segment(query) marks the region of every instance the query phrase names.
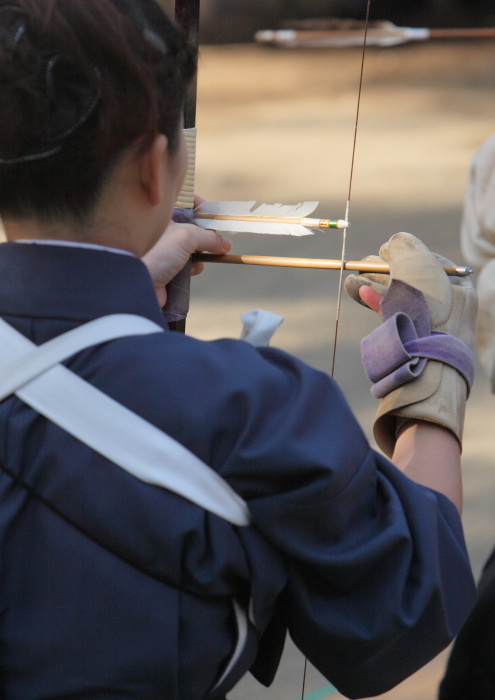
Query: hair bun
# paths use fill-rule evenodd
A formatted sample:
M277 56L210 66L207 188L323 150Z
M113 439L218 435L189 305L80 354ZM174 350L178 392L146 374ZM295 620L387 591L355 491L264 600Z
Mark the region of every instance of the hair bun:
M97 106L101 96L101 89L100 84L101 74L95 66L93 80L79 68L74 59L66 55L59 55L49 60L46 71L46 96L47 104L46 113L45 140L49 142L60 141L68 137L84 124Z
M91 75L82 70L70 55L60 54L48 60L45 68L38 68L40 87L36 102L36 107L31 124L30 133L26 134L15 144L10 140L4 144L0 144L0 164L13 164L37 160L54 155L63 148L61 142L71 135L85 123L94 111L101 98L101 73L95 66ZM9 22L10 35L2 32L3 45L11 46L13 51L18 44L21 36L27 36L26 27L26 20L20 11L12 14L13 22ZM5 30L3 12L0 19ZM13 35L15 40L9 41Z
M18 47L21 39L26 40L27 32L28 16L21 8L7 5L0 8L0 44L4 52L12 54Z

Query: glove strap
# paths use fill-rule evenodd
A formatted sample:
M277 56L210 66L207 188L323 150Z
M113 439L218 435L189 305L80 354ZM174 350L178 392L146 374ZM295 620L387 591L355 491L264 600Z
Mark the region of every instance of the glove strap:
M403 282L394 280L382 303L382 312L388 317L380 327L361 341L361 349L364 368L373 385L371 392L377 398L382 398L399 387L418 378L422 374L429 358L438 361L455 368L465 379L469 396L474 377L474 356L470 348L456 336L431 331L428 309L424 297L420 291ZM401 310L395 311L399 305Z

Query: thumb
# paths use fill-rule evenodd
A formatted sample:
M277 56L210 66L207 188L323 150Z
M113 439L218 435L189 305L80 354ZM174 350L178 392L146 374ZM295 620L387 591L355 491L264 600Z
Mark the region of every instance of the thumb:
M380 307L380 303L383 297L376 291L370 287L366 286L362 286L359 290L359 295L363 303L381 316L382 314Z

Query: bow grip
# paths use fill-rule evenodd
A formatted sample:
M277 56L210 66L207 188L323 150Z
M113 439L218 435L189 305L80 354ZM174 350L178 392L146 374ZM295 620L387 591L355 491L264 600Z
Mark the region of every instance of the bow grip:
M174 325L170 330L185 330L185 320L189 311L190 299L191 273L192 259L191 257L184 267L166 287L167 295L167 301L162 310L166 322ZM175 208L172 220L176 223L181 223L194 224L194 216L193 209L181 209ZM180 324L179 328L174 324Z

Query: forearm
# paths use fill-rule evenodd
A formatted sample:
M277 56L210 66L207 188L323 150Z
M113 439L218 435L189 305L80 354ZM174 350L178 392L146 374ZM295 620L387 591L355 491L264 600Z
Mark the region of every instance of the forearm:
M434 424L423 421L410 421L405 426L397 440L392 460L396 467L412 480L422 485L433 489L447 496L455 505L460 513L462 512L462 487L460 449L458 441L450 431Z

